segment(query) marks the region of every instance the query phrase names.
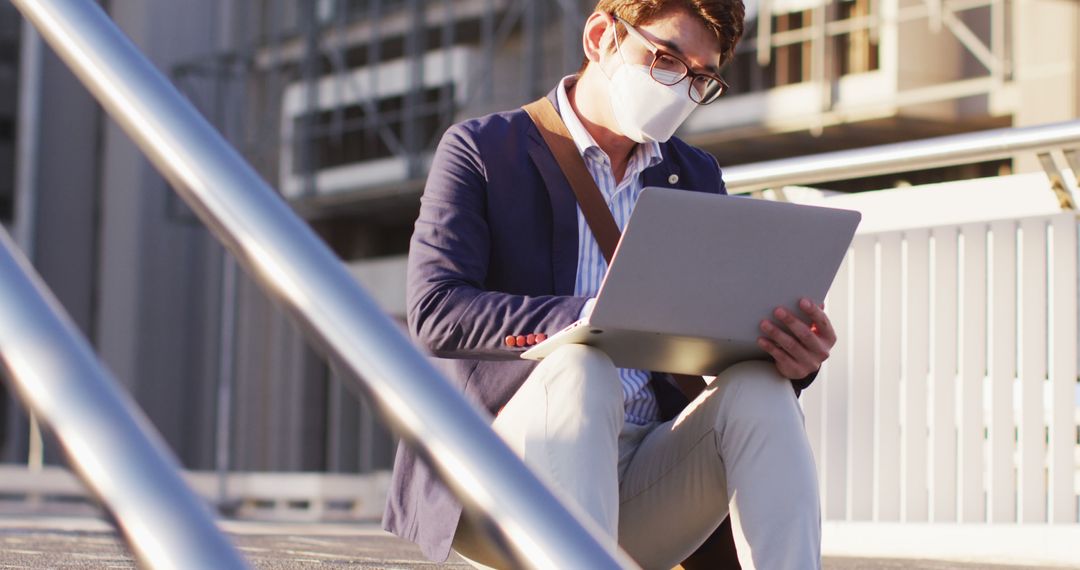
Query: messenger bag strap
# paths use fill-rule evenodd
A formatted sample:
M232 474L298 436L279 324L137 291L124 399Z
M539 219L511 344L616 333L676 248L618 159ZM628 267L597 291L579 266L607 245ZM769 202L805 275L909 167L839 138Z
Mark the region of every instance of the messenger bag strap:
M523 107L537 127L548 147L554 156L576 197L587 223L595 237L605 260L610 264L621 234L616 222L599 189L588 170L578 149L553 103L546 96ZM705 384L701 377L678 374L672 374L675 384L688 399L692 400L703 391Z
M621 234L614 218L593 178L587 169L585 162L553 103L546 96L522 107L535 124L556 160L573 191L587 223L598 243L600 250L606 261L610 264Z

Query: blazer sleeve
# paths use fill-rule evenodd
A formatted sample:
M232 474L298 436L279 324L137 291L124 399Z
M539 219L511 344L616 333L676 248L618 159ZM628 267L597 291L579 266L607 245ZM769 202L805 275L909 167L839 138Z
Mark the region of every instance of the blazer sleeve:
M465 123L453 126L444 135L435 153L410 246L407 275L407 319L411 334L434 355L447 358L515 359L522 350L505 346L504 340L507 335L538 333L553 334L576 320L587 299L567 296L526 296L486 290L484 286L490 257L491 238L487 221L486 196L487 180L475 133Z

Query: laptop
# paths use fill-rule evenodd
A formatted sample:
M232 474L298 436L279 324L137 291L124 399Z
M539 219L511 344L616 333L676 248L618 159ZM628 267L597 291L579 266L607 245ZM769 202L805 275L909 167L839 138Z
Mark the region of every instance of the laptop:
M644 188L621 238L591 314L521 354L522 359L541 360L564 344L586 344L603 350L618 367L697 375L715 375L734 363L770 357L756 345L761 320L770 316L779 305L802 317L796 303L803 297L822 303L853 238L862 214L855 211L660 188Z

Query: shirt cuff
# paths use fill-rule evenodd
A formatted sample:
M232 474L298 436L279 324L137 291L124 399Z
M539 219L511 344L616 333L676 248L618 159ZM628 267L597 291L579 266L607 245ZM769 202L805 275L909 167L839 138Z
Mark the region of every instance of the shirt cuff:
M590 298L586 300L579 314L578 320L583 320L590 316L596 302L596 298Z

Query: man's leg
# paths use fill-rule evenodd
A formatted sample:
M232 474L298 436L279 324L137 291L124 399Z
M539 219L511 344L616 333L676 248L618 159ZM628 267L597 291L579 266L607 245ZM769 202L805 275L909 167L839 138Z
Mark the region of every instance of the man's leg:
M493 428L525 462L535 472L596 522L613 540L618 527L619 494L618 487L618 440L624 417L622 386L616 369L609 358L597 349L579 345L566 345L543 360L496 418ZM468 559L490 565L499 565L488 553L482 552L484 542L463 516L453 545L454 549Z
M779 376L771 363L746 362L727 369L676 419L660 425L645 438L622 477L619 531L620 544L645 568L671 568L692 553L716 528L728 512L730 498L733 525L743 568L802 569L820 568L820 511L816 473L799 406L789 381Z

